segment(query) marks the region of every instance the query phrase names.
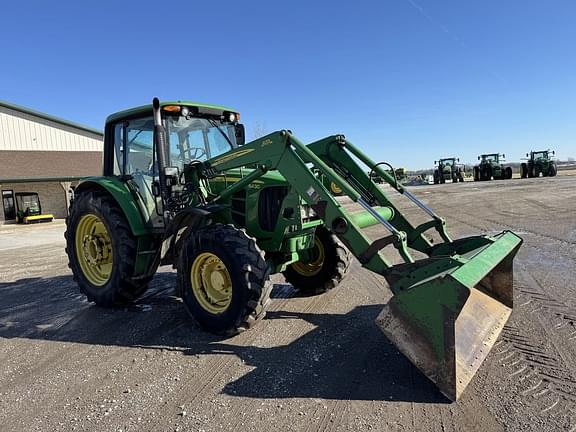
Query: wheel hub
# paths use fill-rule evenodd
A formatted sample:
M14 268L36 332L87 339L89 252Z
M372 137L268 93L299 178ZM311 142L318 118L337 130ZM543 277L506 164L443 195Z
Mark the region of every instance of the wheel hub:
M192 289L194 294L203 308L212 313L220 313L226 310L231 303L232 293L232 284L230 275L223 261L217 256L211 253L202 253L196 257L192 265L191 274Z
M84 236L82 243L83 243L83 250L84 256L87 262L92 265L98 265L111 262L111 243L101 236L92 234Z
M109 280L112 274L113 264L113 254L111 237L102 219L94 214L89 213L82 216L79 221L76 229L75 242L76 256L83 274L88 281L95 286L104 286Z

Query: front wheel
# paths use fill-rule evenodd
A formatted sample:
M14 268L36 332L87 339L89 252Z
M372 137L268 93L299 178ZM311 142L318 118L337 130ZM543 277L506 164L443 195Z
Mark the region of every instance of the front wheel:
M505 174L504 178L507 179L511 179L512 177L512 168L510 167L506 167L505 170Z
M348 252L335 235L333 234L324 227L320 227L316 229L314 245L311 251L310 259L304 262L300 261L289 265L287 269L283 273L287 282L299 289L301 293L308 295L314 295L321 294L335 287L340 283L347 273L350 263L350 257Z
M258 247L254 239L248 236L246 232L229 225L216 224L198 230L188 237L182 247L177 267L179 290L188 311L206 331L231 336L249 328L265 316L265 310L269 302L271 289L270 272L262 251Z
M552 164L549 169L548 175L552 177L557 175L557 171L556 166Z
M74 279L88 299L101 306L108 307L123 306L136 300L146 289L150 279L140 280L133 278L137 247L137 240L132 234L125 216L113 198L100 192L85 192L76 197L70 209L70 214L66 220L67 228L65 233L66 249Z

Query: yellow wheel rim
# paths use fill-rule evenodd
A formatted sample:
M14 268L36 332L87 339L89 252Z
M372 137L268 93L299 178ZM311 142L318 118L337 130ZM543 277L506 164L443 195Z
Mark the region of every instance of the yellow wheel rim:
M88 214L81 217L75 235L75 243L76 255L82 271L87 280L94 286L104 286L109 280L112 272L113 264L113 258L111 238L107 229L102 220L97 216L93 214Z
M334 194L338 194L342 193L342 189L336 184L337 183L331 182L330 186L331 190Z
M214 314L225 312L231 303L232 297L232 283L230 275L223 261L217 256L211 253L206 252L198 255L192 264L191 269L191 284L193 293L200 305L207 311Z
M324 263L325 257L325 250L323 245L316 236L314 247L312 253L315 258L311 261L307 262L302 262L300 261L292 264L292 268L298 273L303 276L309 277L317 275L322 269Z

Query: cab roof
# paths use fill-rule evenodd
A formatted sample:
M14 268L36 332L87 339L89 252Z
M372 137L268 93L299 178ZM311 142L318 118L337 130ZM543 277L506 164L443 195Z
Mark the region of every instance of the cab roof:
M199 113L203 114L216 116L221 115L225 112L239 113L238 111L228 107L216 105L212 105L189 101L164 101L159 103L161 107L172 105L180 105L198 108ZM114 113L108 116L106 120L107 124L121 119L148 113L152 114L152 104L148 104Z

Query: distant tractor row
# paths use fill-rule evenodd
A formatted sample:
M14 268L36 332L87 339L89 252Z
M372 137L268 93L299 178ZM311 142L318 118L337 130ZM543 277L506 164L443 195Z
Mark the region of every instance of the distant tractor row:
M505 154L494 153L492 154L483 154L478 156L479 164L473 167L473 177L474 181L482 181L511 179L513 172L512 167L503 165ZM556 152L548 150L532 151L526 155L528 161L521 164L521 178L529 178L543 176L555 176L557 173L557 167L556 162L551 158ZM433 174L434 184L442 184L449 180L455 183L464 181L465 171L465 166L459 163L459 158L450 157L452 158L443 158L434 162L436 166Z

